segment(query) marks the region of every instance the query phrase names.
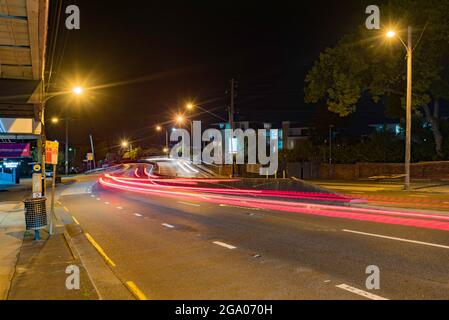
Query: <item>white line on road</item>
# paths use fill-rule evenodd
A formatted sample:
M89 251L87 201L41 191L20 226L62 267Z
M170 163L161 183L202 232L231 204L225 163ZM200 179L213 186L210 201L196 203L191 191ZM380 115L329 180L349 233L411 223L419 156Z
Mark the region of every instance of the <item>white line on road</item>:
M225 243L218 241L216 241L212 243L214 243L214 244L224 247L228 249L232 249L230 250L236 249L236 247Z
M92 198L95 198L95 195L91 195Z
M387 236L375 234L367 233L356 231L344 229L341 231L345 232L363 235L381 238L411 243L423 245L436 247L440 248L449 249L449 246L425 242L418 241L405 239L401 238Z
M100 198L96 198L97 201L100 201L102 199Z
M119 210L120 210L124 209L120 206L115 207Z
M187 202L178 201L179 204L182 204L192 206L198 207L201 205Z
M138 213L134 213L134 215L138 217L142 217L142 215Z
M111 203L107 202L104 202L104 204L109 205Z
M248 210L260 211L261 210L260 208L256 208L241 206L231 205L223 204L219 204L220 207L228 207L241 209Z
M166 223L163 223L162 226L169 228L176 228L174 226Z
M376 295L370 293L353 287L345 284L339 284L341 285L336 285L336 287L364 297L373 300L389 300L389 299Z

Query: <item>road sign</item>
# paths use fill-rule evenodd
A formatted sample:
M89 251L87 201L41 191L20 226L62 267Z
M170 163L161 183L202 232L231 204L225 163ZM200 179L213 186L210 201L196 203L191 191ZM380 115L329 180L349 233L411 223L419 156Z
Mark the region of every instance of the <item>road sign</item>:
M40 164L35 164L33 167L33 173L40 173L42 172L42 168Z
M45 152L46 156L46 163L49 164L57 165L58 161L58 155L59 143L55 141L46 141L46 148Z
M93 153L87 153L87 160L89 161L93 161Z
M42 197L42 190L43 192L42 185L42 174L40 173L34 173L32 176L32 190L33 198L38 198Z

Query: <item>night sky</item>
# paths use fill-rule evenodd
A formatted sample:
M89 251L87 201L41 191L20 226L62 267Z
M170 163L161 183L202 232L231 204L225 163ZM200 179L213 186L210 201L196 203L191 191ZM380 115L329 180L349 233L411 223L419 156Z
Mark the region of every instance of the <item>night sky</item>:
M65 14L62 15L53 64L55 89L69 87L73 84L80 83L93 88L79 102L69 98L54 99L49 108L49 115L69 116L76 119L71 125L70 139L78 146L88 144L88 134L92 133L96 141L108 141L116 144L125 137L145 145L160 145L160 138L154 136L154 124L168 120L190 99L226 118L227 99L225 92L232 77L239 83L236 107L240 118L265 121L304 120L310 118L315 108L304 104L303 95L305 74L324 47L333 45L346 33L351 32L365 21L367 1L229 1L165 1L148 1L64 0L63 8L70 4L77 3L81 11L81 30L67 31L64 27ZM49 137L63 139L62 126L49 128ZM217 120L202 114L193 118L210 123ZM56 20L57 1L53 2L50 25ZM376 107L375 115L383 114ZM49 37L56 37L52 29Z

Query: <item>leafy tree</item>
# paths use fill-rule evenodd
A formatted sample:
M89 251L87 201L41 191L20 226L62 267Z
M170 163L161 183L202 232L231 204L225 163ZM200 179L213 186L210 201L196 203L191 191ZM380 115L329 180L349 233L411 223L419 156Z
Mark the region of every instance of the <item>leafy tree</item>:
M406 89L406 70L405 51L399 40L385 38L386 27L377 31L360 27L357 31L342 38L335 47L324 49L306 77L305 100L310 103L326 102L328 109L344 117L354 112L362 96L369 95L376 103L381 101L387 105L396 99L404 108ZM438 157L443 157L443 136L440 129L440 103L442 99L449 100L449 68L447 64L449 60L449 21L447 17L449 10L449 0L392 0L389 4L381 7L382 20L401 22L395 28L404 30L409 25L413 26L415 40L413 70L413 109L417 112L423 111L427 120L431 125ZM403 38L405 32L398 32Z

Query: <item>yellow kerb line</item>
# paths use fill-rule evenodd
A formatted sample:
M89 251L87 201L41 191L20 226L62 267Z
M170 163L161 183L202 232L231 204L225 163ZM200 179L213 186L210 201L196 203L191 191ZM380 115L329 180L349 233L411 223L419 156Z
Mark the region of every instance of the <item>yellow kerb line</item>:
M69 212L69 209L68 208L64 206L64 210L67 212Z
M78 225L80 225L79 221L74 217L72 216L73 221Z
M133 281L127 281L126 284L131 292L134 294L137 299L142 300L148 300L147 296L139 289Z
M115 267L116 265L106 254L104 251L95 241L90 235L91 234L85 233L85 235L88 240L102 256L111 266Z

